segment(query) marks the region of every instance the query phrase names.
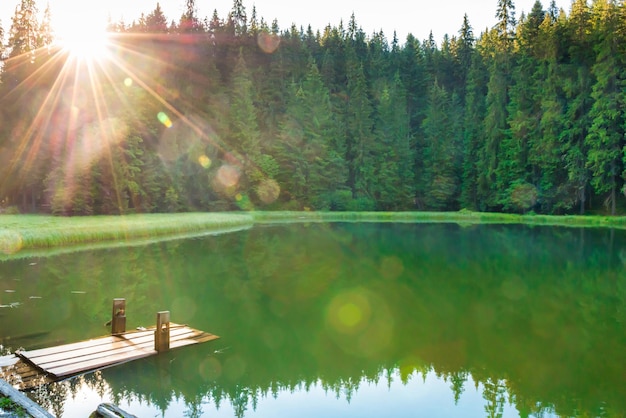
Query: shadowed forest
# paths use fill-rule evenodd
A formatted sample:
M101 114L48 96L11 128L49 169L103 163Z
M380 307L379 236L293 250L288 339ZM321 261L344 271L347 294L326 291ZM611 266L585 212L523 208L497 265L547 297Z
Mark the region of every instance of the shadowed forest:
M57 45L50 25L54 10L39 11L34 0L21 0L11 21L2 30L0 87L0 201L4 211L73 215L232 210L467 210L547 213L617 213L624 210L625 118L626 6L618 0L573 0L569 12L536 2L530 13L516 15L513 0L494 0L497 25L478 33L466 16L455 33L437 43L432 36L422 41L409 34L404 41L383 32L367 34L360 28L357 17L319 31L303 27L281 28L277 21L268 21L236 0L228 16L198 17L194 0L186 0L186 12L176 20L164 15L158 3L134 22L109 22L108 56L83 61Z

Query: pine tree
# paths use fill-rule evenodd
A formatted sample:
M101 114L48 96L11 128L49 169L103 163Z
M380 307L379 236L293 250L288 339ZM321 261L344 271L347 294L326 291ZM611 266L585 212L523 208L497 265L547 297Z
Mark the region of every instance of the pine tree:
M195 0L186 0L186 4L185 11L181 17L179 22L178 29L180 33L191 34L195 34L203 32L204 30L202 23L199 19L197 15L197 9L196 5Z
M586 0L576 0L572 4L572 8L568 21L560 24L565 27L567 51L570 58L562 75L566 104L563 136L564 144L564 156L569 182L573 189L573 200L579 204L579 213L584 215L590 177L589 170L586 165L587 150L585 142L590 124L589 114L592 104L591 90L592 86L592 79L591 68L595 59L591 42L591 19L590 10Z
M472 63L472 57L475 46L475 39L471 25L470 25L468 16L465 13L463 20L462 26L459 32L459 37L456 43L455 52L457 63L456 67L457 69L459 82L460 86L459 90L464 98L464 91L466 86L468 73Z
M281 123L279 141L275 147L276 159L280 168L278 178L285 196L290 196L293 205L318 209L330 209L333 204L333 194L344 187L346 175L345 166L342 159L334 151L331 145L337 131L328 89L324 86L316 64L311 59L308 73L302 83L293 83L289 90L289 99L284 119Z
M409 118L406 105L406 91L397 72L392 82L388 82L382 87L377 106L377 119L374 132L376 140L373 155L376 181L372 184L372 191L379 210L406 210L412 208L415 194L413 169L414 159L411 147L411 138L409 132Z
M167 19L163 13L159 2L157 2L155 9L150 13L146 17L145 21L146 27L148 32L153 33L168 33L168 28Z
M374 180L373 175L374 169L371 155L373 144L373 137L372 133L373 125L372 116L373 110L368 94L368 88L362 63L358 61L354 50L349 47L347 59L347 93L348 97L346 111L346 156L349 172L348 183L355 198L360 198L367 207L371 207L373 203L371 192L371 185Z
M34 0L21 0L20 4L16 8L9 34L8 46L9 52L9 59L29 55L31 60L34 60L35 52L40 46L40 40L39 30L40 26L37 20L38 10Z
M621 177L623 169L624 147L624 123L625 119L624 110L625 101L624 94L624 80L620 70L623 65L619 62L620 52L619 45L623 41L620 37L620 26L617 2L610 0L596 0L593 5L596 23L595 28L599 41L596 45L597 58L592 70L596 80L592 90L592 97L594 101L590 113L591 126L586 139L586 143L589 148L587 164L592 173L591 183L597 193L610 193L606 201L612 215L616 213L617 192L621 184Z
M40 71L51 57L47 48L42 48L49 39L49 34L42 35L42 25L37 21L38 10L34 0L22 0L16 8L8 35L8 42L0 76L0 115L5 122L0 127L0 147L4 148L4 162L2 176L0 183L0 195L6 196L11 204L21 204L24 210L32 210L41 198L39 183L45 174L48 156L45 150L48 144L43 139L42 122L50 119L49 108L44 106L46 99L42 92L51 87L56 77L52 71Z
M529 168L532 157L530 149L533 143L541 142L538 117L541 113L539 101L540 91L539 82L536 75L539 66L537 51L539 27L543 20L544 13L539 2L535 2L535 6L529 16L520 23L517 34L517 45L516 64L512 71L507 110L507 120L508 128L501 144L501 157L498 164L497 177L498 200L505 210L519 210L518 206L514 199L521 187L529 187L528 182L532 181Z
M247 34L247 17L245 9L242 0L234 0L233 6L229 16L232 21L234 25L236 36L242 36Z
M533 183L538 187L538 196L541 212L548 213L571 209L574 202L570 195L567 173L562 164L564 148L562 141L565 128L564 104L565 100L561 81L563 77L558 48L560 40L558 36L558 25L547 15L540 27L539 40L538 44L542 46L540 53L543 58L537 70L537 78L539 82L539 93L540 113L541 117L539 122L540 134L532 145Z
M40 26L38 31L39 33L39 39L37 45L40 47L50 48L53 43L54 39L54 32L52 26L52 17L50 8L49 3L44 11L44 12Z
M257 184L264 178L265 174L261 165L262 157L259 126L257 116L257 111L253 101L254 87L251 76L242 52L240 52L238 60L234 70L230 92L230 107L229 124L226 139L227 154L226 159L229 166L228 171L238 172L241 176L238 181L238 189L242 195L250 199Z
M440 210L450 210L455 209L460 183L459 172L461 155L460 140L460 122L462 115L458 101L451 99L445 89L435 82L429 91L428 106L426 116L423 123L424 139L425 146L424 151L425 162L424 171L424 202L427 209Z
M423 151L424 144L423 140L422 127L428 97L426 81L428 77L422 47L419 42L413 35L409 34L398 58L399 65L398 67L402 82L406 89L407 93L407 111L410 123L410 127L409 136L413 138L412 149L412 153L415 157L414 169L415 173L416 195L416 203L418 208L423 207L423 191L419 188L424 184L423 175L423 168L424 164Z
M461 207L472 210L485 209L485 202L479 200L478 185L480 174L479 170L485 167L486 163L481 159L484 134L483 123L486 105L485 99L487 88L487 72L482 57L477 51L472 54L472 63L469 70L465 96L463 132L463 168L460 201Z
M515 12L515 7L512 0L498 0L496 14L495 16L498 21L495 27L496 31L497 32L501 50L507 53L511 52L513 41L515 35L514 30L516 25Z
M481 163L479 170L480 174L477 193L480 201L484 202L486 208L496 209L499 205L498 192L502 191L502 187L506 187L505 181L506 175L506 166L501 164L507 153L506 149L502 150L501 145L508 127L507 121L508 83L506 73L498 62L494 60L491 64L489 80L487 87L486 106L486 112L484 124L485 145L479 158Z

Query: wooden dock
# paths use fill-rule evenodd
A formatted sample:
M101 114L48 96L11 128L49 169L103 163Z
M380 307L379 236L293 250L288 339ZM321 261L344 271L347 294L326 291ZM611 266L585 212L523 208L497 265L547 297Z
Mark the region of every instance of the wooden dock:
M156 326L143 330L126 331L89 340L42 349L19 351L12 355L0 357L0 377L18 389L27 390L43 384L66 379L76 375L118 365L130 361L154 355L166 350L211 341L220 337L183 325L169 323L169 312L158 312ZM125 315L123 323L125 329Z

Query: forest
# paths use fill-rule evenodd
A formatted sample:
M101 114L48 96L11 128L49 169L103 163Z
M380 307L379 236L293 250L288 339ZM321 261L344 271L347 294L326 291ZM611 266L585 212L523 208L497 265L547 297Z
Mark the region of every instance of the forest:
M397 39L397 34L365 33L355 18L315 31L310 27L281 28L276 20L268 21L236 0L227 16L198 17L195 0L186 0L183 15L170 21L158 5L133 22L108 22L108 59L81 60L57 44L50 24L54 10L40 11L34 0L20 0L10 24L0 21L0 121L0 211L76 215L235 210L430 211L475 211L554 214L623 213L626 209L626 50L626 6L622 0L573 0L569 12L537 1L529 13L516 16L513 0L494 0L496 25L477 35L466 14L457 33L436 42L434 37Z

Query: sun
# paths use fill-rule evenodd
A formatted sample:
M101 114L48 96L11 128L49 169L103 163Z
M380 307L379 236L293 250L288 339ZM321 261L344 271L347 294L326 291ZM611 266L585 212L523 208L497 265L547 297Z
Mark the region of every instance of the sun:
M109 54L110 41L109 36L105 28L98 25L92 26L85 24L78 24L74 23L66 27L62 27L58 29L58 40L62 49L68 53L71 58L88 61L101 61L107 59Z

